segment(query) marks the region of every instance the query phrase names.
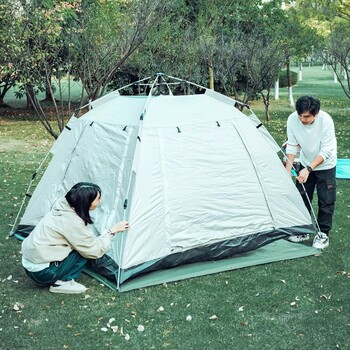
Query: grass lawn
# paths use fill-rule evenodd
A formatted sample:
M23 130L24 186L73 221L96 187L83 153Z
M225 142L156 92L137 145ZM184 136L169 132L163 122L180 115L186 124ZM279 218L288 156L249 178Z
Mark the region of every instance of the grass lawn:
M301 349L311 350L350 349L350 257L349 253L350 181L338 180L336 211L330 246L320 255L241 269L117 294L99 284L96 280L84 275L80 281L90 289L85 295L55 295L35 286L26 276L21 266L20 242L6 236L11 228L32 174L37 168L53 141L45 132L39 122L31 120L15 121L11 118L4 118L0 117L0 201L1 205L0 220L0 349L48 350L65 349L77 350L116 349L196 349L207 350L243 349L262 350ZM331 71L322 71L320 67L306 67L304 71L304 79L294 87L295 98L305 94L313 94L321 99L324 109L332 115L335 122L339 147L339 158L350 158L350 129L348 123L350 115L350 101L344 97L339 85L334 85ZM286 118L292 110L288 106L286 91L282 90L279 101L270 101L272 121L264 123L280 144L285 138L285 128ZM264 120L264 109L260 100L251 104L259 119ZM144 331L138 331L138 325L144 325ZM115 333L109 326L119 326ZM190 314L192 321L185 321ZM210 319L214 314L218 318Z

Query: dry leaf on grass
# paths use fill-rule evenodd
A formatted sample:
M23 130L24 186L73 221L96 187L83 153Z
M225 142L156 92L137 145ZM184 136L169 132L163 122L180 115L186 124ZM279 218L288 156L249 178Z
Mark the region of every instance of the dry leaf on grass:
M17 312L21 312L21 309L25 308L24 307L24 305L20 303L16 302L13 307L12 310L16 311Z

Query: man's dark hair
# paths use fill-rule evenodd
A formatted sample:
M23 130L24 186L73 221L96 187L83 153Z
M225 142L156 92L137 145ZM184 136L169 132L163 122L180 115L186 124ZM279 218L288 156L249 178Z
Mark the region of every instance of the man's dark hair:
M301 96L296 102L296 108L298 115L300 115L305 112L309 112L314 116L319 112L320 108L320 101L312 96Z
M101 190L99 186L95 184L87 182L81 182L74 185L68 192L65 197L70 206L74 209L77 215L84 221L85 225L94 223L90 216L89 211L92 203L96 198L98 194L101 196Z

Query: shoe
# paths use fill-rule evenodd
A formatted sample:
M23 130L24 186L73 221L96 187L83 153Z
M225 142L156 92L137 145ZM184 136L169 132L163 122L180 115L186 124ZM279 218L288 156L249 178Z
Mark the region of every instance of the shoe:
M62 281L60 280L56 281L54 285L50 286L49 291L49 292L54 293L73 294L77 294L86 292L87 288L83 285L73 280L66 281Z
M313 247L317 249L324 249L329 246L329 239L328 235L322 232L318 232L318 233L315 237L313 243Z
M309 239L309 234L306 234L302 235L296 235L288 237L287 240L294 243L298 243Z

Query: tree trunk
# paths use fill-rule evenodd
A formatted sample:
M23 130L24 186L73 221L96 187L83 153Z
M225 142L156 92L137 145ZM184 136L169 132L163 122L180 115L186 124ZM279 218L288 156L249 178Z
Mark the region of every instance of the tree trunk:
M288 57L287 64L287 78L288 92L290 107L293 108L294 108L294 102L292 90L291 78L290 69L290 60Z
M292 86L290 86L289 88L288 86L288 91L289 99L290 107L293 108L295 107L294 99L293 97Z
M277 100L279 99L279 78L277 78L277 80L275 82L275 86L274 90L275 94L274 95L274 99Z
M51 101L52 99L50 89L49 83L47 82L46 81L45 88L45 100L47 101ZM51 81L51 76L50 79Z
M8 92L12 85L8 84L9 83L4 83L4 85L1 91L0 96L0 108L7 107L9 106L4 102L4 100L5 96L7 92Z
M33 101L35 100L35 96L34 87L32 85L28 85L26 94L27 98L27 109L34 109Z
M213 90L214 90L214 83L213 68L211 64L209 67L209 88Z
M300 60L299 65L299 76L298 80L301 81L303 80L302 75L302 63Z
M263 97L265 109L265 114L266 120L268 123L271 119L271 117L269 111L269 107L270 101L269 103L270 93L270 89L268 89L267 92L266 98L265 95L261 92L262 97Z

